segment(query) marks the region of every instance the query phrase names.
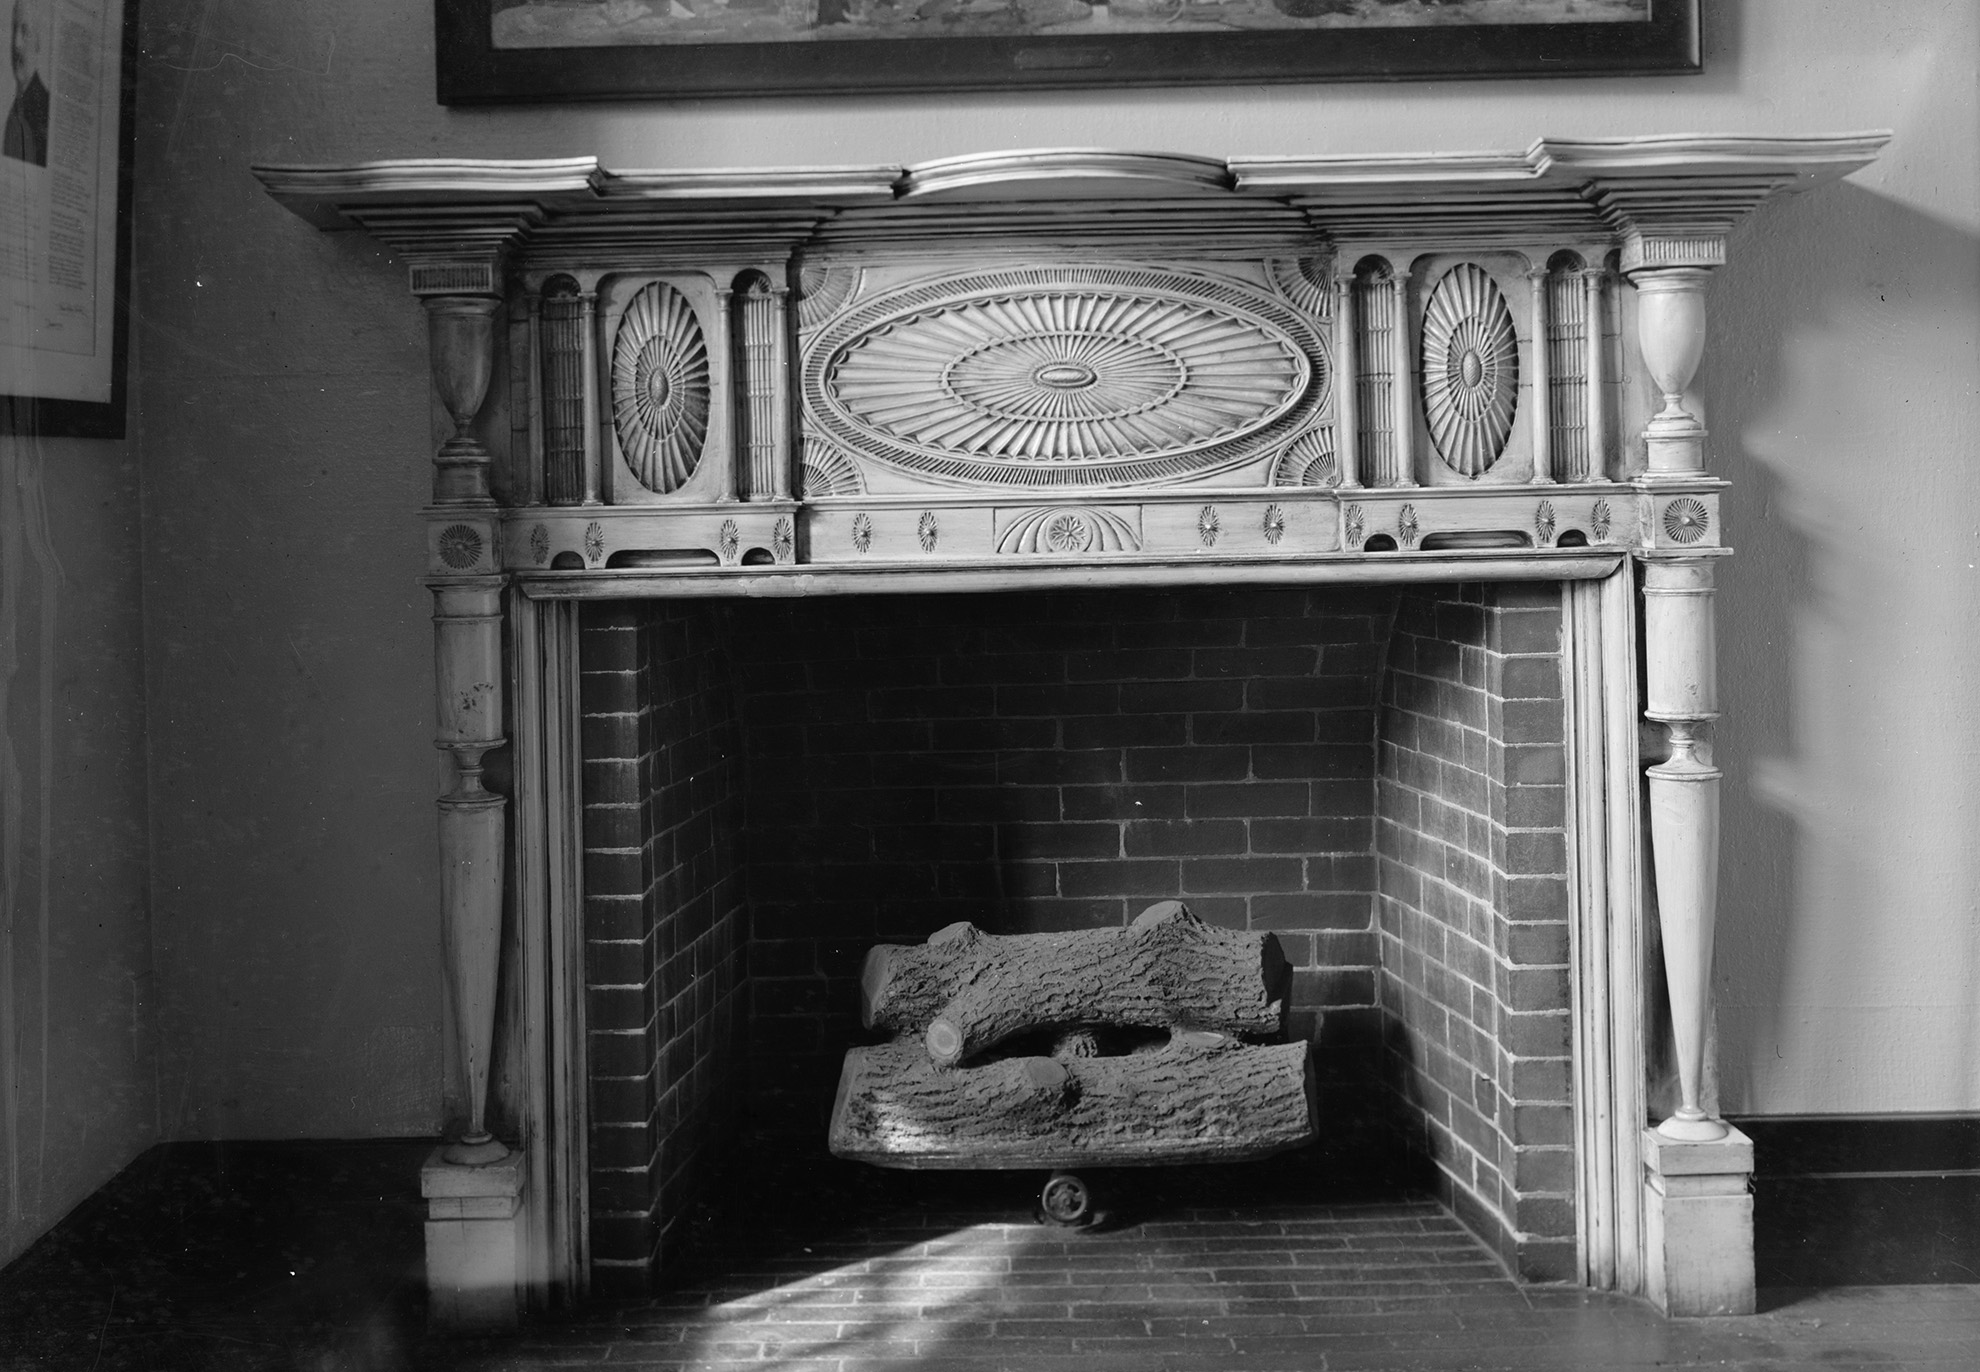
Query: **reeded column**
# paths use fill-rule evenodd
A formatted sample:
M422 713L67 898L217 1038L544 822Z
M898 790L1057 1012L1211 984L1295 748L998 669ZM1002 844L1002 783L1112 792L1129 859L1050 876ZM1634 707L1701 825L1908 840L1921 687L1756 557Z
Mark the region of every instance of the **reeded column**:
M482 785L483 757L504 744L501 597L495 504L489 485L489 453L471 432L491 380L497 273L492 263L450 271L414 268L414 284L429 314L432 382L455 428L435 455L434 497L429 517L430 586L435 598L436 744L452 757L455 782L438 800L444 964L461 1061L467 1127L443 1154L448 1163L479 1165L502 1159L509 1151L486 1130L486 1113L500 963L506 800ZM471 281L478 294L456 293Z
M1353 269L1338 268L1333 279L1334 301L1334 378L1336 453L1341 489L1357 489L1362 485L1360 472L1357 382L1355 362L1357 321Z
M1588 267L1583 278L1586 292L1586 391L1588 444L1586 480L1613 480L1615 470L1610 415L1609 348L1606 330L1609 272L1599 264Z

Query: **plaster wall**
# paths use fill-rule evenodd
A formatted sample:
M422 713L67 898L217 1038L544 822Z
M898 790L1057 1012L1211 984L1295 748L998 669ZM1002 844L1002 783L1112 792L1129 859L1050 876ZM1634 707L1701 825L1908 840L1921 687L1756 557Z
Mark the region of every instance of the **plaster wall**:
M9 1260L156 1139L155 1014L145 885L147 856L138 479L135 444L0 436L0 1265Z
M426 593L418 585L429 410L421 319L397 264L358 237L326 237L277 208L245 173L251 161L327 162L393 156L533 157L593 153L614 167L910 161L1001 147L1095 145L1219 154L1517 148L1537 135L1897 130L1887 157L1851 184L1764 209L1744 231L1710 296L1717 332L1699 378L1718 471L1734 481L1722 616L1728 847L1718 983L1727 1109L1769 1112L1980 1109L1980 926L1972 832L1980 805L1975 525L1980 226L1974 73L1980 20L1967 0L1711 0L1703 77L685 102L449 111L433 104L430 6L396 0L146 0L139 168L148 558L153 562L148 689L155 731L157 966L165 1004L165 1129L179 1137L406 1133L438 1124L440 1049Z

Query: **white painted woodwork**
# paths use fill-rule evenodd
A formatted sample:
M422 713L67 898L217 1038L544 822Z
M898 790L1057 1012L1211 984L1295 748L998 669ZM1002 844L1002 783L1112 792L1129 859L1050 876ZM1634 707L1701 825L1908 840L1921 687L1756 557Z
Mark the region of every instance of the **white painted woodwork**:
M1653 1129L1643 1135L1647 1202L1645 1212L1646 1296L1665 1313L1679 1317L1752 1314L1756 1308L1752 1192L1753 1153L1751 1140L1735 1129L1715 1141L1677 1141Z
M583 1291L585 1183L575 601L627 597L797 596L1056 587L1560 580L1568 606L1578 1206L1584 1280L1690 1307L1739 1308L1739 1252L1750 1289L1750 1218L1736 1136L1704 1110L1718 840L1711 598L1721 484L1705 473L1702 425L1683 400L1705 343L1702 287L1738 220L1768 197L1837 179L1874 158L1886 134L1827 138L1673 136L1536 142L1522 152L1465 155L1209 158L1070 150L973 155L914 166L613 172L586 158L501 163L438 159L255 171L276 198L324 229L363 229L405 257L429 316L434 385L455 429L438 451L428 533L441 731L457 780L440 802L448 978L471 1118L455 1158L502 1146L484 1138L506 833L516 835L516 1099L502 1101L523 1150L494 1164L519 1176L516 1275L536 1301ZM1452 264L1487 264L1525 338L1519 404L1504 443L1447 471L1415 455L1424 406L1423 310ZM540 287L558 273L580 286L584 504L545 503L541 396L513 430L501 509L474 426L489 387L494 323L506 298L529 339L528 385L543 386ZM687 302L706 348L705 427L682 480L642 484L625 461L614 411L679 416L665 344L641 368L615 356L629 304L659 283ZM777 320L774 474L742 466L733 396L758 404L731 338L730 290L746 270L769 277ZM1556 436L1547 262L1581 261L1587 470L1569 471ZM1679 1114L1646 1134L1645 871L1653 872L1683 1085ZM1640 477L1620 451L1615 380L1645 373L1659 390ZM504 675L513 683L515 804L481 786L482 757L504 743ZM1649 853L1643 844L1638 723L1646 715L1669 742L1648 773ZM1628 307L1607 289L1611 259L1635 289ZM1632 585L1645 577L1640 645Z
M1717 713L1712 562L1653 560L1645 565L1644 606L1647 682L1646 717L1667 727L1669 757L1648 769L1651 838L1681 1094L1678 1111L1657 1127L1667 1138L1704 1142L1726 1136L1726 1123L1709 1117L1701 1105L1710 1004L1710 975L1716 919L1719 846L1719 770L1713 765L1709 728Z

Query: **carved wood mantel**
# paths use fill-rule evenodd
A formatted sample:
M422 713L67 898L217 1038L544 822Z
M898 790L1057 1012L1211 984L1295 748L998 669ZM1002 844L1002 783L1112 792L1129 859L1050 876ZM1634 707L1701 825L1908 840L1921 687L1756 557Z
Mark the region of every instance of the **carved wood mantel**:
M1507 154L1208 158L1073 150L1002 153L903 166L614 173L588 158L532 162L425 160L255 170L275 198L323 229L362 229L401 254L430 320L434 389L455 429L434 455L428 581L435 595L439 745L454 757L457 782L440 800L448 988L462 1073L463 1134L428 1170L470 1263L487 1259L476 1216L511 1225L515 1285L537 1297L582 1291L585 1267L574 602L588 598L828 594L1080 585L1550 579L1567 585L1575 791L1578 1200L1585 1279L1691 1310L1751 1308L1750 1148L1714 1114L1706 1049L1718 847L1712 569L1726 548L1703 428L1686 394L1705 343L1704 289L1736 222L1769 197L1831 181L1869 162L1885 134L1816 138L1694 137L1544 141ZM1643 933L1650 907L1660 929L1681 1088L1675 1110L1647 1133ZM483 786L485 754L512 749L510 795ZM514 1310L463 1297L435 1308L484 1322ZM1647 770L1638 751L1638 718L1663 742ZM493 1064L497 1020L506 1014L516 1050ZM509 1141L490 1135L490 1073Z

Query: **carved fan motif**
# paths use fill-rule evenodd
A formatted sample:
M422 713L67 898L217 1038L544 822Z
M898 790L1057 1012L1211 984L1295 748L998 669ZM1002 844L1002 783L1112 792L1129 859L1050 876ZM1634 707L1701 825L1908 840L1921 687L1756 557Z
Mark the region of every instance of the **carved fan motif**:
M822 266L806 263L799 272L799 317L801 329L814 329L837 313L854 296L860 277L859 269L846 266Z
M1289 302L1319 318L1332 318L1331 258L1317 256L1274 259L1268 264L1275 286Z
M1324 341L1286 305L1248 286L1150 269L1066 266L1000 270L937 281L876 298L833 322L806 358L806 406L841 448L936 478L1010 485L1103 485L1197 476L1232 466L1316 413L1324 401Z
M1474 264L1455 265L1439 282L1426 305L1422 345L1425 412L1432 439L1445 464L1465 476L1480 476L1498 460L1511 433L1518 383L1517 341L1510 309L1490 275Z
M660 494L676 490L693 475L701 457L710 412L710 380L708 352L702 328L687 300L667 284L655 282L644 288L627 308L619 324L613 350L612 397L615 430L628 467L641 484Z
M801 495L807 498L860 494L865 490L864 482L856 466L847 456L829 445L807 439L804 443L801 472Z
M1338 483L1338 472L1331 429L1317 429L1302 435L1287 447L1274 464L1272 484L1278 486L1330 487Z

